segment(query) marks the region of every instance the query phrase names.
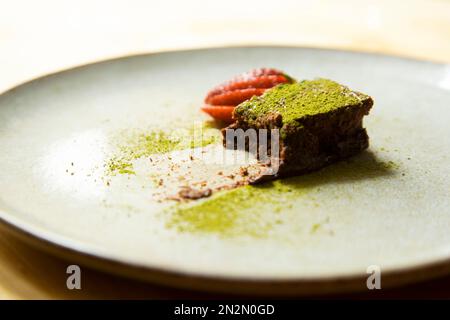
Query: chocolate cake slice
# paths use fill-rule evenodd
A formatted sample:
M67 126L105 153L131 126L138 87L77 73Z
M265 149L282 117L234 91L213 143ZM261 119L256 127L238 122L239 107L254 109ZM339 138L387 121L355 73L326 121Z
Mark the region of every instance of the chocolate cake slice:
M366 130L362 126L363 117L368 114L373 104L372 98L365 94L350 90L349 88L327 79L304 80L291 84L281 84L267 91L261 96L252 98L242 103L235 108L234 113L235 122L224 130L224 139L226 144L226 129L279 129L279 152L277 169L273 174L255 177L250 181L254 183L264 180L287 176L299 175L313 171L340 160L354 155L368 147L368 136Z

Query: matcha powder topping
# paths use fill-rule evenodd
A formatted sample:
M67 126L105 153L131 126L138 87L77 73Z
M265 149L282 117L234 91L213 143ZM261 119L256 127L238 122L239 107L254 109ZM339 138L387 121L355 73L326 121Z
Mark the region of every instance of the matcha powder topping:
M209 233L224 236L234 236L245 235L255 237L264 237L272 228L276 224L281 223L277 214L265 214L265 210L257 204L263 201L267 210L275 212L281 210L279 203L282 194L289 191L289 187L285 186L280 182L272 182L261 186L245 186L240 188L219 193L210 198L199 203L180 204L176 206L168 223L168 227L174 227L182 232L190 232Z
M305 117L329 112L344 107L359 105L363 100L371 98L361 93L353 91L348 88L328 79L318 79L314 80L306 80L291 84L282 84L275 87L259 97L255 97L240 104L235 110L236 117L244 117L251 120L256 120L258 117L273 113L281 114L284 124L301 119Z
M221 136L219 130L208 127L207 124L202 124L201 130L196 131L194 127L184 128L174 132L168 132L161 130L156 130L145 132L136 132L132 134L128 134L117 146L117 152L107 162L105 166L107 175L112 176L118 174L135 174L133 166L133 161L143 157L149 157L154 154L159 154L166 153L177 150L181 150L207 146L207 145L221 142Z

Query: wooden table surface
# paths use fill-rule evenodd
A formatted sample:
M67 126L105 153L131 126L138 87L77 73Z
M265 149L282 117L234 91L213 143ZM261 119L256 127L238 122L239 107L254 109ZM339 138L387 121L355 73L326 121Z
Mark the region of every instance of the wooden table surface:
M383 53L450 63L450 0L372 1L298 1L293 0L273 1L180 1L58 1L54 0L24 1L0 0L0 92L37 76L84 63L123 55L172 49L230 45L269 44L325 47ZM67 290L66 285L66 266L74 262L61 260L39 251L5 233L0 233L0 299L81 298L222 298L227 296L165 288L133 281L82 268L82 290ZM337 297L374 298L382 297L437 298L450 298L450 277L402 288L367 292Z

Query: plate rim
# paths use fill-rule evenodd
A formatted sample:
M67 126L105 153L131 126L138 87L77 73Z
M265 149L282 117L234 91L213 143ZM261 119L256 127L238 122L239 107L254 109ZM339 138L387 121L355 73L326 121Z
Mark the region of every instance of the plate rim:
M70 261L103 272L113 275L165 286L199 291L242 295L269 296L308 296L351 293L369 291L366 284L369 274L363 273L357 273L342 275L334 275L315 277L295 277L283 279L263 278L254 278L238 276L229 276L211 275L180 270L173 268L163 268L147 265L142 265L120 260L81 250L76 247L54 241L46 237L42 237L11 223L0 216L0 231L5 232L36 249L47 253L69 262ZM450 274L450 257L398 268L393 268L382 272L382 279L381 284L383 289L397 287L430 280Z
M233 44L229 45L207 46L200 46L191 48L171 49L165 49L150 51L137 52L124 55L113 55L109 57L91 60L83 63L71 65L67 67L60 68L31 77L10 86L0 92L0 97L23 86L30 84L37 81L63 73L80 69L94 65L104 63L108 63L119 60L131 59L139 57L158 55L162 54L186 52L207 51L229 49L269 49L273 48L280 49L300 49L315 51L321 51L332 52L377 57L407 61L414 63L427 64L444 67L450 64L443 61L438 61L416 58L407 56L370 51L359 50L350 48L340 48L298 45L270 44L254 44L250 45L240 44Z

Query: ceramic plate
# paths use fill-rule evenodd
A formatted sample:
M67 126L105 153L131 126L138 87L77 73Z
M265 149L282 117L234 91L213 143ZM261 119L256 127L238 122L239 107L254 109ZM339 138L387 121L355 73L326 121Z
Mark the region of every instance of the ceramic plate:
M275 294L333 292L366 288L367 267L380 268L383 287L420 280L448 272L450 253L450 158L450 67L443 65L385 56L327 50L280 47L240 47L170 52L127 57L83 66L34 80L0 95L0 216L7 228L37 244L69 259L121 274L177 286L202 289ZM370 137L370 148L356 157L311 174L256 188L243 187L215 193L209 198L182 203L168 199L187 183L221 183L237 166L212 157L223 152L218 131L199 110L207 90L234 75L258 67L274 67L285 71L297 79L330 78L374 97L375 105L364 123ZM205 134L198 144L185 138L195 136L196 128Z

